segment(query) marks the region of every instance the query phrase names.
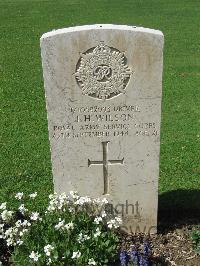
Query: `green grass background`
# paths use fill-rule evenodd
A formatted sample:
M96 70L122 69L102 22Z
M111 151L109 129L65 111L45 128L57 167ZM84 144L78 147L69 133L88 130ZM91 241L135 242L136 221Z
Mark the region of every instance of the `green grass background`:
M160 175L159 190L161 195L169 195L160 203L167 206L177 205L181 208L193 208L200 209L200 144L200 12L200 0L85 0L54 0L50 1L40 0L0 0L0 97L1 127L0 134L1 138L0 159L0 202L8 201L12 203L14 194L19 191L30 192L38 191L41 196L41 206L46 195L53 190L50 155L41 63L39 40L42 34L51 30L71 26L100 23L126 24L146 27L162 30L165 36L162 116L161 141Z

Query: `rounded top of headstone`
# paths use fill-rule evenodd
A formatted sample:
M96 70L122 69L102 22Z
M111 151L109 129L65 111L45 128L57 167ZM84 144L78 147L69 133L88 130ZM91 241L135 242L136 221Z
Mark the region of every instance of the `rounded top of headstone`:
M147 33L163 36L163 33L159 30L152 29L141 27L127 25L123 25L105 24L96 24L92 25L87 25L71 27L55 30L45 33L41 36L41 40L49 37L53 37L53 36L62 34L66 33L70 33L74 32L92 30L114 30L131 31Z

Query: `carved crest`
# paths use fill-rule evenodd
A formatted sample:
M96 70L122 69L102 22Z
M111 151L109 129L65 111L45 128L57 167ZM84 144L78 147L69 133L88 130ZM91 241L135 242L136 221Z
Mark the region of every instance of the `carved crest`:
M131 72L129 68L126 64L126 59L123 53L116 49L108 46L102 42L97 46L88 50L83 54L81 56L77 64L75 76L78 83L81 89L83 94L99 99L106 100L125 92L126 86L130 78Z

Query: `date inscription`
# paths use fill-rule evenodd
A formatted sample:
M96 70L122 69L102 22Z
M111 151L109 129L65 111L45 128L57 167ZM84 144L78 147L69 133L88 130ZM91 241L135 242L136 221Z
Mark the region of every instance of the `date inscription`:
M53 125L53 138L57 140L59 139L78 138L91 138L114 137L120 137L132 135L146 137L156 136L159 134L156 123L152 121L150 122L141 122L139 118L139 114L143 111L137 105L133 106L122 105L120 106L91 106L71 107L67 110L71 115L67 116L72 118L63 125L59 124Z

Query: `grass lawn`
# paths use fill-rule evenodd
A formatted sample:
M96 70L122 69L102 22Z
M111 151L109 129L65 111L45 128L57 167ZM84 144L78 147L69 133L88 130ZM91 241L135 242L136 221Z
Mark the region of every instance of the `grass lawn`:
M12 204L12 198L16 192L21 191L30 193L36 191L42 196L40 204L42 205L45 198L53 189L45 103L39 42L39 38L43 33L51 30L70 26L100 23L107 23L137 25L162 30L165 36L164 59L163 94L161 140L160 181L159 185L160 195L160 207L165 208L175 207L182 209L192 209L200 211L200 108L200 91L199 87L200 81L200 0L194 0L61 0L53 1L37 0L0 0L0 99L1 127L0 140L1 144L0 155L0 202L7 201Z

